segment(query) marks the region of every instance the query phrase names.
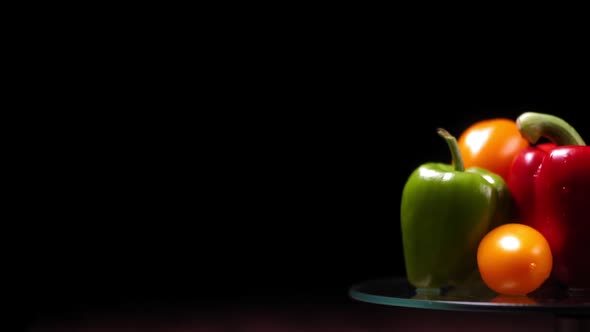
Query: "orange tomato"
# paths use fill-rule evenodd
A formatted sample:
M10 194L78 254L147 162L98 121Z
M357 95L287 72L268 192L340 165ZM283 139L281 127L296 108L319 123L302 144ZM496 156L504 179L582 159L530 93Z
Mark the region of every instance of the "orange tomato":
M503 118L495 118L482 120L471 125L460 135L458 142L465 168L476 167L481 167L497 174L507 181L508 174L510 169L513 158L523 149L529 146L528 141L522 137L514 120Z
M525 295L539 288L551 274L553 259L549 244L543 235L532 227L517 223L510 223L496 227L485 235L478 246L477 257L478 268L482 279L487 286L494 291L503 295Z

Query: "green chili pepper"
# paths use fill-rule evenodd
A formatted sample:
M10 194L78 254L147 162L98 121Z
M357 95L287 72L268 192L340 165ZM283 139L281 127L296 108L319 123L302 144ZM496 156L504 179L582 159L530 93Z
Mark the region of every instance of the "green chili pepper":
M503 179L499 175L477 166L465 170L456 138L443 129L438 129L437 133L446 140L452 156L452 164L430 162L423 164L414 170L404 185L401 202L401 229L407 280L414 286L421 289L438 289L459 284L467 280L477 269L477 249L480 241L491 228L507 222L512 215L512 198Z

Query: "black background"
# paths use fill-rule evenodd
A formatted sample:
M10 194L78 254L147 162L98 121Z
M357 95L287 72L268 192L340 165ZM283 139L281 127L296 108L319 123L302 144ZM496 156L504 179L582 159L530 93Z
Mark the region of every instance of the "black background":
M447 146L434 131L442 126L458 137L471 123L485 118L504 117L514 119L524 111L548 112L565 118L585 137L590 137L582 117L586 117L587 95L565 69L505 54L466 61L441 55L432 58L427 52L392 51L369 43L366 53L326 51L320 44L314 52L234 64L228 63L222 73L189 91L184 84L173 85L166 93L154 95L140 89L123 98L127 106L134 100L144 100L132 112L94 113L74 120L77 125L55 133L59 138L39 149L47 154L39 157L32 194L39 202L28 209L38 222L30 231L25 294L33 315L62 315L77 311L108 310L148 305L168 307L189 304L203 307L285 302L300 299L320 298L333 303L347 303L347 288L356 281L405 274L399 231L399 207L403 185L412 170L426 161L450 162Z

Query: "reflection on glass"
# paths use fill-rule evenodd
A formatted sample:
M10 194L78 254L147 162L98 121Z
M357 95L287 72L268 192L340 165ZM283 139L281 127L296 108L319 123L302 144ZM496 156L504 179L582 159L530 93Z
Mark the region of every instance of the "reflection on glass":
M499 295L497 296L491 300L492 303L507 304L512 304L533 305L538 303L534 300L527 296L515 296L503 295Z

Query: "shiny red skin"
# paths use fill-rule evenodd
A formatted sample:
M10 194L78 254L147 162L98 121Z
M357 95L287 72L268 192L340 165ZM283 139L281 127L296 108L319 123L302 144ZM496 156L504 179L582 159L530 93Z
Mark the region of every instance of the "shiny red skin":
M515 203L515 213L518 221L527 225L532 226L535 212L534 201L534 182L538 168L546 154L557 146L552 143L544 143L526 148L516 155L512 162L506 183L510 191Z
M590 288L590 146L558 146L548 151L542 160L533 178L534 195L536 216L532 219L531 226L543 234L549 243L553 257L553 266L552 273L555 278L569 288Z

